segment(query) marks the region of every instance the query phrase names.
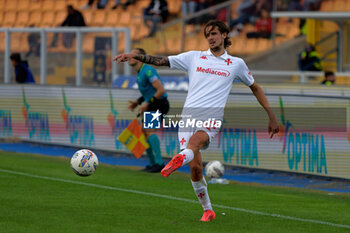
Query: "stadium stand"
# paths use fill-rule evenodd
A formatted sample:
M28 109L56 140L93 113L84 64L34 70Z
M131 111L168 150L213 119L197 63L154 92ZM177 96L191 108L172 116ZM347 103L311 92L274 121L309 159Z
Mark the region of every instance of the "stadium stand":
M19 5L19 0L3 0L0 4L4 4L2 8L4 13L0 17L0 25L3 27L26 27L30 25L34 25L38 27L54 27L60 25L66 16L66 5L71 4L78 9L85 5L85 0L63 0L59 1L43 0L39 1L21 0ZM140 43L140 45L155 43L162 37L169 41L164 42L164 44L175 44L175 46L170 46L173 53L180 52L179 42L174 39L174 35L156 36L150 40L144 38L149 34L149 29L143 25L142 14L142 9L147 6L148 1L137 1L135 5L131 5L125 10L119 8L112 10L113 1L109 1L104 10L98 10L93 8L82 10L86 24L89 26L104 27L127 27L131 28L131 32L132 40ZM271 44L269 40L255 39L248 40L242 36L234 40L239 44L244 44L248 45L248 49L244 51L232 46L228 52L238 54L249 54L255 51L262 51L270 48ZM279 22L277 26L277 30L286 37L277 40L277 44L294 37L298 34L298 25L295 23ZM181 1L175 0L168 0L169 11L172 16L181 17ZM167 49L162 46L151 46L150 53L167 53ZM236 13L235 9L239 6L240 1L237 2L231 6L232 18ZM327 1L323 4L341 7L345 2L333 4L333 1ZM188 25L185 30L193 31L193 25ZM247 31L252 29L251 25L247 25L243 31ZM186 45L185 48L192 48L194 44L189 41L190 45ZM176 33L181 33L181 28L177 28ZM171 30L165 30L162 34L166 34ZM84 51L89 52L85 50L89 46L84 46ZM202 35L202 31L196 34ZM177 34L178 39L180 34ZM199 39L199 36L194 37Z
M86 4L86 0L62 0L58 1L46 0L40 0L36 1L28 0L0 0L0 27L28 27L31 25L38 27L56 27L60 25L67 15L66 6L70 4L82 12L87 25L93 27L129 27L131 31L131 35L133 46L142 47L146 48L147 52L153 54L175 54L181 52L181 38L182 28L181 23L164 28L160 31L150 38L146 38L149 33L149 29L143 24L142 11L150 2L146 0L141 0L130 6L126 9L119 7L113 10L114 1L109 1L104 9L96 9L94 6L88 9L82 9ZM254 30L254 25L246 24L240 36L232 38L233 44L228 50L228 53L239 56L246 56L258 52L267 51L273 47L273 42L269 39L247 39L244 33ZM296 19L281 18L277 21L276 28L277 36L275 40L276 45L292 40L300 34L299 26L300 20ZM184 49L187 50L195 49L206 50L207 46L206 42L203 38L203 26L189 24L185 26L185 36ZM320 11L345 11L350 10L350 1L342 0L325 0L321 2ZM20 39L14 38L11 44L11 48L15 48L17 52L27 52L28 47L27 39L28 33L21 33ZM180 0L167 0L170 14L171 16L169 21L182 17ZM94 53L95 37L101 34L88 34L84 36L84 40L82 48L84 53ZM71 48L66 48L59 42L57 47L53 48L48 47L48 52L58 52L62 53L75 51L75 42ZM331 22L324 21L322 27L322 34L331 33L337 30L337 25ZM231 5L231 18L237 17L237 9L241 1L239 0ZM118 48L119 53L124 50L124 37L120 36ZM4 35L0 33L0 51L4 51ZM335 66L334 57L330 57L334 60L324 65L333 70ZM49 46L53 36L50 32L46 40ZM320 45L318 49L321 53L330 48L325 48Z

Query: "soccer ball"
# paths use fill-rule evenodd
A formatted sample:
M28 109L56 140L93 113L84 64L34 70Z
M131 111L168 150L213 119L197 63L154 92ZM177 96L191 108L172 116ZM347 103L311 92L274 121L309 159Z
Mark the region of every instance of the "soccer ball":
M99 163L98 164L98 159L95 153L90 150L86 149L82 149L75 152L70 161L73 172L80 176L87 176L92 175L95 171Z
M205 167L205 172L207 177L214 178L219 178L223 176L224 172L224 168L223 164L219 161L213 160L215 161L210 161Z

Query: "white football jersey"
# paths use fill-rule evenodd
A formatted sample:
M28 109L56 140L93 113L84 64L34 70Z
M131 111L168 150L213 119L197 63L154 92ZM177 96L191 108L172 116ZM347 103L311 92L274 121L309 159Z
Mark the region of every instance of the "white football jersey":
M214 56L209 49L208 51L190 51L173 56L169 56L170 68L183 70L188 72L189 80L189 85L188 94L183 108L219 108L223 110L220 111L221 119L223 116L223 111L234 80L238 79L246 85L250 86L254 83L254 79L244 61L240 58L228 55L226 50L224 54L219 57Z

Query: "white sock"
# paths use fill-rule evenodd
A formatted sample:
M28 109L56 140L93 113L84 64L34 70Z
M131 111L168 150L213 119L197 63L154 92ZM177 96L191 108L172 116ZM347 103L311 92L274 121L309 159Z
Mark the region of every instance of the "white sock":
M198 199L202 206L205 212L207 210L212 210L212 208L208 193L207 188L207 184L205 179L203 175L202 181L195 182L191 180L193 188Z
M194 156L194 154L192 150L190 149L185 149L181 152L179 153L185 155L184 158L182 166L187 164L193 160Z

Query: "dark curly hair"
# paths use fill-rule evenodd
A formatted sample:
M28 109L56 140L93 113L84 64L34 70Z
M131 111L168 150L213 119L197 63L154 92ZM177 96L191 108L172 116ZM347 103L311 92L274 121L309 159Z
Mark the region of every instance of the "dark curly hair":
M209 33L217 27L221 34L226 33L228 34L229 33L229 29L227 25L223 22L219 20L210 20L205 26L204 31L204 35L207 39L207 32L206 34L208 27L209 29ZM227 35L226 38L224 40L224 45L225 49L231 45L232 44L230 39Z
M146 53L144 49L142 48L136 48L134 49L138 50L138 54L146 55Z

